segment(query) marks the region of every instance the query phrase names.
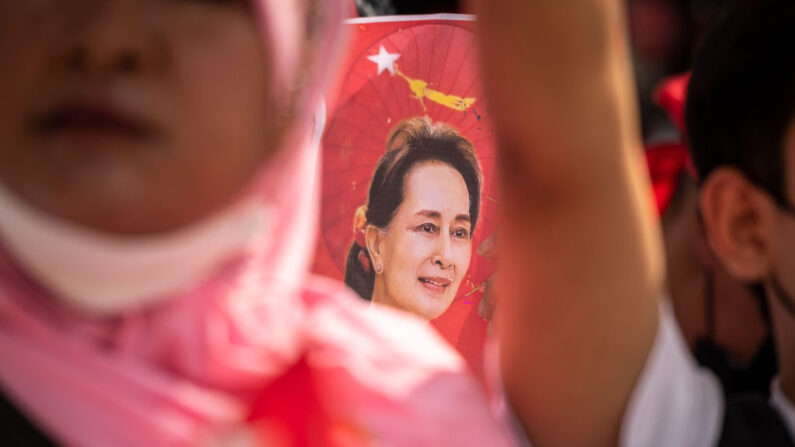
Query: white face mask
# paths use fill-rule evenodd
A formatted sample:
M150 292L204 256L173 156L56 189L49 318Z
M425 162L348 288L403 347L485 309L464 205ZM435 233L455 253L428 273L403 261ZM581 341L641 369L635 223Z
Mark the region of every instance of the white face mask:
M267 234L274 217L266 205L252 198L206 220L181 230L163 235L125 237L102 233L78 226L45 214L22 201L0 184L0 237L4 246L17 263L31 276L51 291L68 306L82 313L97 317L117 315L153 304L197 284L223 262L257 244Z

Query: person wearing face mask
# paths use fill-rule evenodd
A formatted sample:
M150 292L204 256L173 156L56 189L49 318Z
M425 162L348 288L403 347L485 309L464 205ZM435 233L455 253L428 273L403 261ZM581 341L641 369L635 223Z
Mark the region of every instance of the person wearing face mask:
M771 378L778 372L768 310L762 289L734 280L715 257L708 245L698 210L698 191L694 168L683 136L680 141L658 143L646 148L645 153L661 223L666 256L666 287L677 322L687 343L698 363L714 372L721 382L722 387L727 396L751 391L768 395ZM684 98L690 73L665 79L656 90L655 99L684 135Z
M795 439L795 278L795 224L792 152L795 140L795 3L777 0L742 0L730 3L712 25L695 59L686 102L687 135L699 182L698 205L707 241L717 261L735 281L760 285L769 309L779 368L768 398L758 394L725 398L716 376L695 363L668 307L664 305L664 262L661 235L649 202L650 186L644 170L624 27L623 2L612 0L510 2L490 0L478 2L485 83L495 121L503 169L502 229L512 235L511 243L501 246L499 323L502 376L509 402L534 445L599 446L792 446Z
M472 235L479 216L482 175L472 144L451 127L441 123L432 123L428 117L403 120L393 128L387 140L387 151L378 162L370 185L367 205L362 207L355 218L354 230L356 237L350 248L346 265L345 282L363 298L377 304L403 309L428 320L437 318L450 306L469 267L472 249Z
M663 237L666 248L667 288L671 298L672 309L684 336L697 362L715 373L727 395L741 394L751 391L763 394L769 394L771 378L778 372L768 310L763 290L737 281L728 274L710 250L697 215L697 187L694 181L685 175L681 178L670 208L662 218Z
M512 445L510 435L489 413L485 399L461 359L421 321L384 309L370 310L339 284L307 274L317 211L317 143L323 124L319 108L323 80L328 76L347 2L96 0L26 2L0 0L0 225L0 445L136 446L225 445L233 441L257 445ZM456 402L455 409L438 402Z

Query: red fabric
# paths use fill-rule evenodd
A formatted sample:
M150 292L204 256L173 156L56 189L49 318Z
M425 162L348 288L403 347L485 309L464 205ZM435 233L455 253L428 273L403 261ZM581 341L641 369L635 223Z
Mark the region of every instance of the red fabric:
M647 165L651 179L657 212L661 216L665 213L676 191L680 177L683 173L687 173L695 179L696 175L685 141L685 127L684 116L687 87L690 77L690 72L664 79L655 89L654 100L659 106L666 111L671 120L676 124L681 134L680 140L670 143L659 144L647 147L645 152Z
M684 121L685 103L687 88L691 74L688 72L683 74L678 75L664 79L655 89L654 96L654 100L661 108L665 110L671 119L677 126L682 133L685 133L685 125Z
M273 382L258 397L248 421L261 437L262 445L303 447L310 446L331 445L328 437L329 427L327 423L328 417L318 398L318 390L313 378L313 370L307 362L306 358L302 358L285 374Z
M686 147L681 144L664 144L646 148L646 160L649 171L653 189L654 197L658 213L661 217L667 209L676 191L679 181L680 175L684 172L688 157L688 153Z

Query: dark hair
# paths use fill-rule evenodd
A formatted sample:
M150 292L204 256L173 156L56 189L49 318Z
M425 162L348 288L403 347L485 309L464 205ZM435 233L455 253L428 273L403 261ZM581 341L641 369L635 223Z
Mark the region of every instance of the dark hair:
M686 122L690 146L700 181L705 180L717 167L730 166L742 172L752 183L765 190L782 205L788 204L784 186L784 141L795 112L795 2L784 0L745 0L734 2L715 22L706 35L695 60L686 100Z
M459 0L355 0L355 5L360 16L366 16L416 14L445 13L454 13L460 10Z
M415 167L425 163L439 163L449 166L459 172L464 179L469 195L469 211L473 233L477 222L480 208L482 176L480 167L472 143L450 126L442 123L432 123L428 117L418 117L401 121L391 130L386 145L387 151L378 162L370 185L366 215L366 223L382 229L387 227L404 198L404 185L407 174ZM365 299L370 300L372 296L375 275L371 266L372 262L366 248L354 241L350 247L346 263L345 276L345 283ZM363 259L368 266L363 265Z

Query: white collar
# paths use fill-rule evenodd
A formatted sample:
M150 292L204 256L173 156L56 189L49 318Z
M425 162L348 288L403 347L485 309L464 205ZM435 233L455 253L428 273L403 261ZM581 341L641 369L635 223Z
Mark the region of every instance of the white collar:
M795 405L784 393L780 385L780 381L779 377L775 377L771 385L770 404L776 409L786 425L791 437L795 440Z

